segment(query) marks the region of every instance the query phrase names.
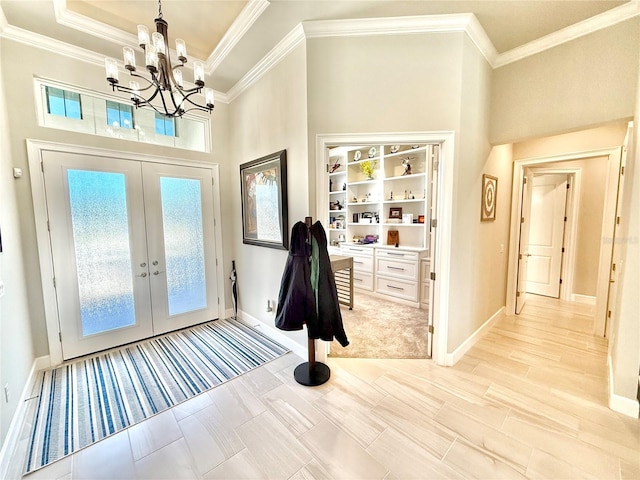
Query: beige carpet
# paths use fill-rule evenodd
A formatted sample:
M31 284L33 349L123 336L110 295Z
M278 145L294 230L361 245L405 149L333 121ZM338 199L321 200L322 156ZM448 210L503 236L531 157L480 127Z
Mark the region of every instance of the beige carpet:
M345 348L341 347L338 342L332 342L329 357L395 359L428 358L427 343L427 310L415 308L383 299L379 297L356 290L354 297L354 309L350 311L347 306L341 305L341 311L344 325L350 345Z

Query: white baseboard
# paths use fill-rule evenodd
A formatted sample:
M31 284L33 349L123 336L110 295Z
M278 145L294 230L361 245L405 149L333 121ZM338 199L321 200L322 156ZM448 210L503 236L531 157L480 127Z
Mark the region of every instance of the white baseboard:
M39 357L34 359L29 375L23 389L4 441L0 453L0 478L7 478L7 474L9 469L9 463L17 446L23 423L25 419L27 407L27 399L30 398L35 382L37 372L51 366L50 355Z
M480 327L457 348L451 353L446 354L445 366L451 366L455 365L474 344L484 335L502 313L504 313L505 307L503 306L496 312Z
M232 318L234 314L234 312L233 308L228 308L230 309L226 309L224 314L224 318Z
M238 314L239 318L248 324L261 330L265 334L271 338L289 349L303 359L307 359L308 357L307 345L302 345L279 331L260 320L243 311L239 311Z
M578 303L580 303L595 306L596 304L596 297L594 296L585 295L577 294L571 294L571 301Z
M633 418L639 418L640 414L640 402L636 399L632 399L618 395L614 393L614 384L611 358L609 355L608 360L609 386L609 408L612 410Z

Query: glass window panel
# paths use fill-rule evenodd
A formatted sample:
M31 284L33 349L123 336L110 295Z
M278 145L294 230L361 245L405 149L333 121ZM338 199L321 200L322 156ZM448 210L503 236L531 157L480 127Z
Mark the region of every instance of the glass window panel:
M174 315L204 308L207 306L201 196L201 186L199 180L179 178L162 177L160 180L166 268L169 314Z
M175 136L174 131L174 120L172 119L165 119L165 135L170 136Z
M107 123L109 126L120 125L120 115L117 102L108 101L106 102L107 116Z
M132 107L124 105L121 105L120 114L121 123L121 127L126 128L133 129L133 118Z
M125 178L124 174L69 169L67 173L71 211L73 238L76 258L82 330L84 336L130 326L136 324L133 286Z
M164 118L158 114L156 112L155 117L155 130L156 134L164 135L165 133L165 125Z
M80 95L76 93L72 92L65 91L65 110L67 118L71 118L82 119L81 110Z
M48 109L48 113L54 115L65 116L65 109L64 94L63 90L51 87L47 87L46 90L47 101Z

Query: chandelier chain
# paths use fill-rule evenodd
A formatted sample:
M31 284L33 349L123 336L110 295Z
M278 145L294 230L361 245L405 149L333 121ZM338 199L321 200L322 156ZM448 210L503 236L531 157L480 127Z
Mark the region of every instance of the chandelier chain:
M157 18L161 18L163 17L161 4L161 0L158 0L158 13L159 17Z

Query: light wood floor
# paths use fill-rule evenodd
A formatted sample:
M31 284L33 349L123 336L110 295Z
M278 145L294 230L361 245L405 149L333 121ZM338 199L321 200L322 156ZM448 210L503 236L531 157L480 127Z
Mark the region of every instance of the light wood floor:
M457 478L594 478L599 479L640 478L640 422L607 409L606 341L590 335L593 321L588 308L533 298L519 317L503 317L454 368L438 367L426 360L328 359L333 375L328 383L315 389L297 385L291 371L302 359L288 355L79 452L25 478L115 478L176 479L180 478L361 479Z

